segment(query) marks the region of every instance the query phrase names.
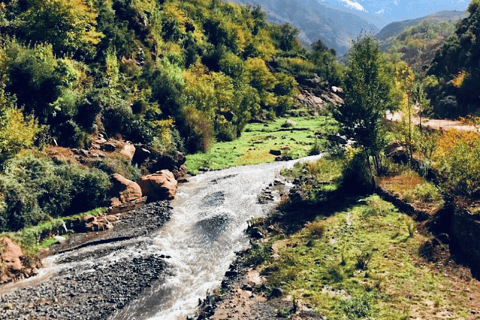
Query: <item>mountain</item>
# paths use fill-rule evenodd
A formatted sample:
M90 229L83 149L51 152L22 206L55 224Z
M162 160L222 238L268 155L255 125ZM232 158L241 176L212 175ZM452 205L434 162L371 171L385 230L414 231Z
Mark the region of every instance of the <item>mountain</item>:
M463 11L440 11L440 12L420 18L401 21L391 23L384 27L380 32L375 35L376 38L380 40L384 40L390 37L395 36L401 33L405 29L410 26L418 25L425 21L428 22L445 22L456 21L466 17L466 13Z
M328 2L337 6L345 8L367 20L370 21L371 16L377 16L377 19L383 19L390 22L416 19L425 16L433 14L440 11L465 11L467 4L471 1L459 0L391 0L387 1L371 0L318 0L325 4ZM381 28L387 24L385 24L379 28ZM374 21L373 23L378 26Z
M392 21L378 14L371 14L365 11L361 11L359 10L346 7L344 2L337 4L332 3L324 1L323 0L322 5L328 8L347 13L355 15L365 20L381 29Z
M315 0L295 1L297 0L231 0L237 3L257 5L261 6L265 11L270 22L281 24L287 22L301 30L300 37L301 41L308 45L319 39L329 47L335 49L338 55L343 55L351 46L352 41L364 30L373 34L377 33L379 29L376 25L364 19L353 13L342 10L336 6Z

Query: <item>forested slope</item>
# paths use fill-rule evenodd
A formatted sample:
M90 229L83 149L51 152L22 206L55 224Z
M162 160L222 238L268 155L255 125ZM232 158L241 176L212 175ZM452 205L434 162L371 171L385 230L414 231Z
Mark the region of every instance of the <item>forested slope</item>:
M302 68L306 62L298 55L306 53L295 38L295 30L268 24L259 9L214 0L180 1L123 0L105 1L28 0L24 1L8 1L1 7L1 27L2 41L0 50L4 101L2 107L8 105L23 109L24 114L34 116L39 125L47 125L46 138L50 142L54 139L62 146L82 146L88 144L88 134L97 131L105 131L108 136L120 135L124 138L136 142L156 143L159 148L182 148L181 140L189 151L206 150L214 138L231 140L239 135L247 121L260 114L281 114L290 104L290 96L296 91L296 81L288 72L293 68ZM267 66L274 58L283 68L283 72L277 72Z
M437 53L427 73L436 76L439 80L439 84L436 88L432 88L430 95L437 114L443 117L455 117L460 115L464 115L477 111L480 103L480 98L478 94L478 85L480 82L479 73L480 47L478 41L480 34L480 8L478 0L473 0L468 7L469 16L461 21L453 35L447 39L444 45Z
M140 0L11 0L0 4L0 231L16 230L53 218L89 210L107 204L110 189L109 174L119 172L128 179L137 180L141 169L132 165L131 159L113 153L105 158L86 159L91 147L111 138L120 146L128 141L155 155L202 152L208 150L214 141L229 141L237 138L251 119L272 119L285 113L293 103L298 84L314 78L320 83L339 84L339 79L334 54L319 41L309 53L296 38L298 31L290 25L274 25L267 22L264 13L257 7L237 5L216 0L168 1Z

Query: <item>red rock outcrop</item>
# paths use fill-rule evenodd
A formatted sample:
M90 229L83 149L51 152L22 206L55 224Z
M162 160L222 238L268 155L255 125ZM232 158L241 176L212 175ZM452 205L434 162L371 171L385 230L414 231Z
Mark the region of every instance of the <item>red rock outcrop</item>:
M112 193L114 196L111 200L111 205L115 207L120 205L126 203L142 198L142 190L138 184L132 181L125 178L119 174L116 173L112 175L113 188L112 186Z
M138 183L144 196L147 196L147 200L150 202L155 201L165 200L174 198L176 193L177 187L177 181L174 176L173 173L168 170L162 170L153 174L144 176L140 179Z

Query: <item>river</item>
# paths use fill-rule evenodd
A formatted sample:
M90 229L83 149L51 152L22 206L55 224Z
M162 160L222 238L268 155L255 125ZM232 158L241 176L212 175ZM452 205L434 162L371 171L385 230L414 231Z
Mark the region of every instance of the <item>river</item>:
M195 313L199 299L203 299L208 292L219 286L225 273L235 258L235 252L247 248L249 241L244 231L247 227L247 221L252 218L265 216L279 199L278 193L274 201L261 205L258 200L258 194L278 177L283 168L292 167L298 160L250 166L238 167L217 171L206 172L190 178L188 183L180 184L176 198L171 204L173 211L171 218L163 227L146 236L118 242L89 247L48 258L45 264L49 266L47 274L53 274L44 282L33 279L27 280L36 285L32 288L18 283L18 291L27 290L30 295L36 292L37 287L49 288L55 292L60 290L51 286L66 285L72 272L77 276L75 283L81 287L82 274L98 274L100 269L107 279L94 280L109 286L109 281L125 282L125 276L132 281L150 282L132 293L126 293L122 295L131 295L132 299L124 299L126 304L114 307L105 302L108 307L101 317L114 320L133 319L171 320L182 319ZM128 292L128 282L118 289L113 282L111 291L114 298L117 291ZM83 297L88 297L98 286L92 283ZM1 298L0 303L10 302L8 295ZM138 269L135 264L145 265L145 269ZM302 161L316 159L316 157L302 158ZM119 277L107 273L118 271ZM58 318L62 318L62 313L57 313ZM99 295L104 296L100 288ZM118 299L123 299L120 293Z

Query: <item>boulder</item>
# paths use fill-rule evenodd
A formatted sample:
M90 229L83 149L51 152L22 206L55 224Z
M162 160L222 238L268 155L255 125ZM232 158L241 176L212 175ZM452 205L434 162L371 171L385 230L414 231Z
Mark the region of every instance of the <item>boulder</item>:
M177 181L185 177L187 173L187 169L185 165L181 165L179 169L178 170L174 170L173 175L174 173L174 176Z
M401 142L397 141L393 141L388 145L387 146L385 150L387 157L389 157L397 163L402 162L404 163L408 161L408 153L407 148L403 146Z
M111 206L117 206L123 203L134 201L138 199L142 198L142 190L138 184L132 181L125 178L119 174L116 173L111 176L111 178L113 185L111 190L113 197L111 200Z
M81 231L89 232L90 231L104 231L113 228L113 224L105 217L84 216L83 221L83 225L81 229Z
M149 202L164 200L169 199L173 199L176 193L177 187L177 181L174 176L173 173L168 170L162 170L152 174L141 177L138 183L140 187L142 192L147 198Z
M127 157L129 162L131 162L134 156L136 149L134 145L129 143L126 143L121 150L120 153L121 154Z
M1 272L0 276L1 276L0 282L4 282L8 281L13 278L17 275L22 272L23 266L21 259L23 257L23 253L20 247L14 243L8 238L5 238L3 242L3 253L0 262Z
M144 145L138 144L136 146L137 150L134 155L132 162L147 169L149 173L154 173L161 170L166 169L172 172L178 171L185 162L186 161L185 156L182 152L174 151L176 152L162 153L157 151L149 147Z
M334 86L333 85L331 89L333 93L344 93L343 89L339 87Z

